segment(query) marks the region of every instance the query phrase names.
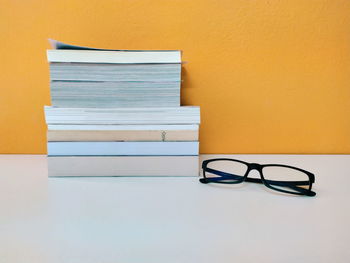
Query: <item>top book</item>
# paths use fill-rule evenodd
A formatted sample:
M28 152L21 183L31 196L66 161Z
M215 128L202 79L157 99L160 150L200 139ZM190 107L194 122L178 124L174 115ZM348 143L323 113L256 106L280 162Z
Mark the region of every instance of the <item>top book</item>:
M125 64L152 64L165 63L169 64L174 63L181 63L181 51L179 50L117 50L99 49L77 46L67 44L53 40L50 40L51 43L54 49L47 51L48 62L85 63L102 63Z

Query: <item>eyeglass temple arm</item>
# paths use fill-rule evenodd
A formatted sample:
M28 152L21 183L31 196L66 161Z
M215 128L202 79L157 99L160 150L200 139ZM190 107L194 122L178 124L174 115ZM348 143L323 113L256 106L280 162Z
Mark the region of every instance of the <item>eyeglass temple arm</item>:
M307 185L310 183L307 181L290 181L286 182L284 181L268 180L264 180L269 184L276 186L283 186L291 188L302 193L307 194L311 191L297 186L301 185ZM209 168L205 168L205 171L221 176L220 178L206 178L207 182L212 182L219 181L227 179L233 179L238 180L242 178L243 177L237 175L224 172ZM263 184L262 180L258 178L251 178L247 177L244 181Z

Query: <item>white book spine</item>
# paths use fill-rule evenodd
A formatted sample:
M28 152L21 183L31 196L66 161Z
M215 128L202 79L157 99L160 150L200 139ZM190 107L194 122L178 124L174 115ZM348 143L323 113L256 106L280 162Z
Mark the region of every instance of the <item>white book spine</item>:
M48 175L53 177L58 176L199 176L199 161L198 156L140 156L127 156L87 157L77 157L48 157Z
M180 130L184 131L187 130L191 130L193 131L198 130L199 126L195 124L191 125L73 125L59 125L52 124L54 125L48 125L48 130L59 131L67 130L82 131L126 131L124 130L131 131L143 131L162 130L160 131L166 130L173 131Z
M172 107L161 107L157 108L153 107L139 108L62 108L45 106L45 116L47 124L85 124L89 125L102 124L119 124L123 125L130 124L200 124L200 111L199 107L192 106Z
M140 51L108 51L78 50L47 50L47 57L49 62L65 62L88 63L113 63L128 64L133 63L133 64L156 63L181 63L181 51L154 51L156 52L148 51L144 52Z
M164 155L168 156L172 155L176 156L197 155L199 154L199 142L48 142L48 155L51 156L111 156L115 155L136 156L159 156Z

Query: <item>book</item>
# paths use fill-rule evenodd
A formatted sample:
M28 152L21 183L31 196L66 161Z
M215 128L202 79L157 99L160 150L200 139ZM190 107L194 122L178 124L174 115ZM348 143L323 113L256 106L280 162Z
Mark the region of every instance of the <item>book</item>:
M148 124L146 125L155 124L200 124L200 108L196 106L168 107L156 107L134 108L62 108L49 106L45 106L45 113L46 123L50 125L53 124L106 124L110 125L117 124Z
M125 65L117 64L104 64L72 63L50 63L50 80L53 81L127 81L139 81L162 82L167 82L174 81L179 83L181 79L181 64L129 64Z
M50 77L51 101L53 106L62 107L81 107L102 108L125 107L152 107L156 105L159 107L180 107L181 66L181 52L178 50L118 50L98 49L71 45L53 40L50 41L54 49L47 51L48 60L50 64Z
M171 155L175 156L178 155L199 155L199 145L198 141L183 142L92 142L88 142L48 142L47 145L48 156L111 156L115 155L124 156L132 156L134 155L139 156L148 155L152 156Z
M130 63L137 64L167 63L181 63L181 51L177 50L163 51L158 51L130 50L117 51L109 50L71 50L67 49L63 50L54 50L47 50L47 58L49 62L64 62L87 63L107 63L130 64Z
M180 81L166 82L132 81L120 81L116 82L98 81L52 81L50 85L51 97L51 105L58 107L72 107L76 108L93 107L111 108L122 107L154 107L155 104L159 107L180 107Z
M59 176L140 176L199 176L199 163L198 156L108 156L100 157L96 156L82 157L82 156L67 157L48 157L48 176L52 177Z
M50 141L198 141L198 125L48 125L47 140Z
M48 128L47 140L49 176L197 176L199 171L198 162L199 147L198 134L200 119L200 108L191 106L180 107L181 69L182 65L180 50L116 50L100 49L76 46L52 40L53 50L48 50L47 54L50 70L50 89L52 106L45 106L45 117Z

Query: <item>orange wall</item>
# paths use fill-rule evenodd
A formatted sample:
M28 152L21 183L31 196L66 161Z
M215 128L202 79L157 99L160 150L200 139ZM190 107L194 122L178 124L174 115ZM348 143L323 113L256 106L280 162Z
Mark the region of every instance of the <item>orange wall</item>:
M46 145L43 106L49 104L49 77L45 51L49 46L46 39L51 38L74 44L105 48L126 49L183 49L183 59L189 63L185 65L184 83L182 93L183 104L200 105L202 116L200 135L202 153L350 153L350 1L346 0L131 0L55 0L0 0L0 79L0 153L46 153Z

